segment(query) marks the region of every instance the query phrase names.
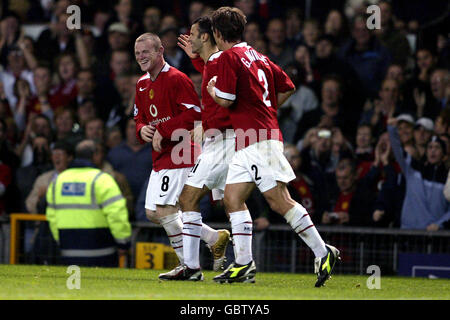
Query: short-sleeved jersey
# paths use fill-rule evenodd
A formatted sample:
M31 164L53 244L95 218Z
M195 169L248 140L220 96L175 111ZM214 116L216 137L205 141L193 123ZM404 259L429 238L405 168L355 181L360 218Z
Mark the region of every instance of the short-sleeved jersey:
M272 62L265 56L259 53L244 42L240 42L222 53L217 62L217 78L215 88L216 96L228 100L234 101L229 110L232 125L237 137L236 149L240 149L258 141L273 139L282 141L282 137L277 120L277 94L293 90L295 87L291 80L281 68ZM239 139L242 134L246 135L244 144L240 144ZM256 139L249 138L253 131L256 135Z
M216 75L218 70L217 63L222 51L218 51L210 56L205 64L202 58L193 59L192 62L195 68L202 73L202 83L201 87L202 101L202 124L204 131L211 129L217 129L221 131L232 128L231 121L229 115L229 111L217 104L207 91L207 85L211 78Z
M195 90L192 81L183 73L166 63L159 74L153 82L148 73L141 77L136 84L136 90L134 112L134 118L136 122L136 135L141 143L145 143L140 136L140 131L142 127L150 124L154 125L163 137L161 153L152 150L153 170L158 171L162 169L171 169L188 167L192 167L195 162L195 155L200 154L200 147L189 140L190 148L191 155L189 161L180 161L180 159L186 159L181 147L176 153L177 161L172 158L172 150L178 141L171 141L172 133L177 129L181 129L192 130L194 126L194 121L201 121L201 115L200 102Z

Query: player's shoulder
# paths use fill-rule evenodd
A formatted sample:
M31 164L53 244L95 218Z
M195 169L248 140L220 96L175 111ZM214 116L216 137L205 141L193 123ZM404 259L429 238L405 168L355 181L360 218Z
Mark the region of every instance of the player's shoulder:
M162 75L166 74L167 76L172 77L182 75L184 75L184 73L180 71L180 70L175 67L170 65L166 62L160 73Z
M174 85L179 84L181 84L180 85L187 82L190 83L192 82L190 78L184 73L176 68L167 64L165 65L168 66L166 73L167 79L165 79ZM162 69L164 70L166 67Z
M208 58L207 64L206 62L205 67L209 70L213 69L217 66L219 59L223 53L223 51L219 51L214 53Z
M224 52L225 51L218 51L214 53L208 58L208 63L216 63L220 57Z
M231 59L239 55L238 49L237 51L235 47L233 47L231 48L226 50L222 52L219 58L220 58L219 60L227 59Z
M147 72L139 78L136 82L136 88L141 87L145 87L147 83L150 79L150 74Z
M167 62L161 71L162 76L163 75L165 74L167 77L172 79L181 78L187 77L188 79L187 75L175 67L171 66Z
M150 79L150 74L147 72L139 78L136 83L137 84L142 81L144 81L148 79Z

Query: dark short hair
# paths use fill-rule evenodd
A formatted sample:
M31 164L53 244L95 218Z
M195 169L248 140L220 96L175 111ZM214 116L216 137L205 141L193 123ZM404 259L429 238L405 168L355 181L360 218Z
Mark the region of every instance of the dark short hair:
M371 133L372 136L373 134L373 127L370 123L366 122L364 122L360 123L357 127L357 131L358 130L361 128L365 127L369 128L369 129Z
M94 155L97 150L97 148L96 143L92 140L84 140L80 142L76 146L75 150L75 154L76 158L81 159L89 160L92 161Z
M52 150L61 150L65 151L67 155L72 156L73 156L74 152L73 147L71 144L66 141L62 140L59 140L54 143L52 147Z
M222 7L213 12L212 17L212 26L213 30L217 30L222 36L225 41L230 42L242 40L245 27L247 21L245 15L240 9L232 7Z
M209 38L212 45L216 45L215 39L213 35L212 24L212 22L211 17L207 16L204 16L197 18L191 25L198 24L199 31L199 35L205 34L205 33L209 35Z
M350 169L352 173L356 173L357 171L357 166L356 162L353 157L347 156L346 156L339 160L339 161L337 165L336 170L343 170L349 168L351 168Z
M42 119L46 121L51 128L51 120L44 114L37 114L34 118L33 120L40 119Z

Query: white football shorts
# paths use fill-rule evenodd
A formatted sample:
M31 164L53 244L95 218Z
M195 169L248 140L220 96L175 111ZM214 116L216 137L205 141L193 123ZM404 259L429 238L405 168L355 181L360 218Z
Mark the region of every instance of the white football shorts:
M262 193L275 187L278 181L286 183L296 178L295 174L288 161L283 153L283 142L276 140L265 140L253 144L236 152L229 166L226 184L231 184L247 182L254 182L258 188Z
M235 152L235 138L234 133L226 136L217 136L212 138L208 137L206 138L202 148L202 152L199 156L196 163L189 173L186 184L198 188L202 188L205 186L212 191L213 200L218 200L223 198L229 163L231 162Z
M150 210L155 211L157 205L176 205L180 194L186 181L188 174L192 167L187 168L169 169L163 169L157 172L152 170L147 188L146 195L145 208Z

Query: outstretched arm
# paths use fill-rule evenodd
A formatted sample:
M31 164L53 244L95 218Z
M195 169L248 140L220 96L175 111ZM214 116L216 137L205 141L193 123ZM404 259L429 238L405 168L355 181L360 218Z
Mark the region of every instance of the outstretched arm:
M403 155L403 150L397 128L397 122L395 118L392 118L388 119L388 125L387 127L392 148L392 150L397 161L406 177L406 174L409 167L410 161L411 160L409 155L405 158L404 153Z

